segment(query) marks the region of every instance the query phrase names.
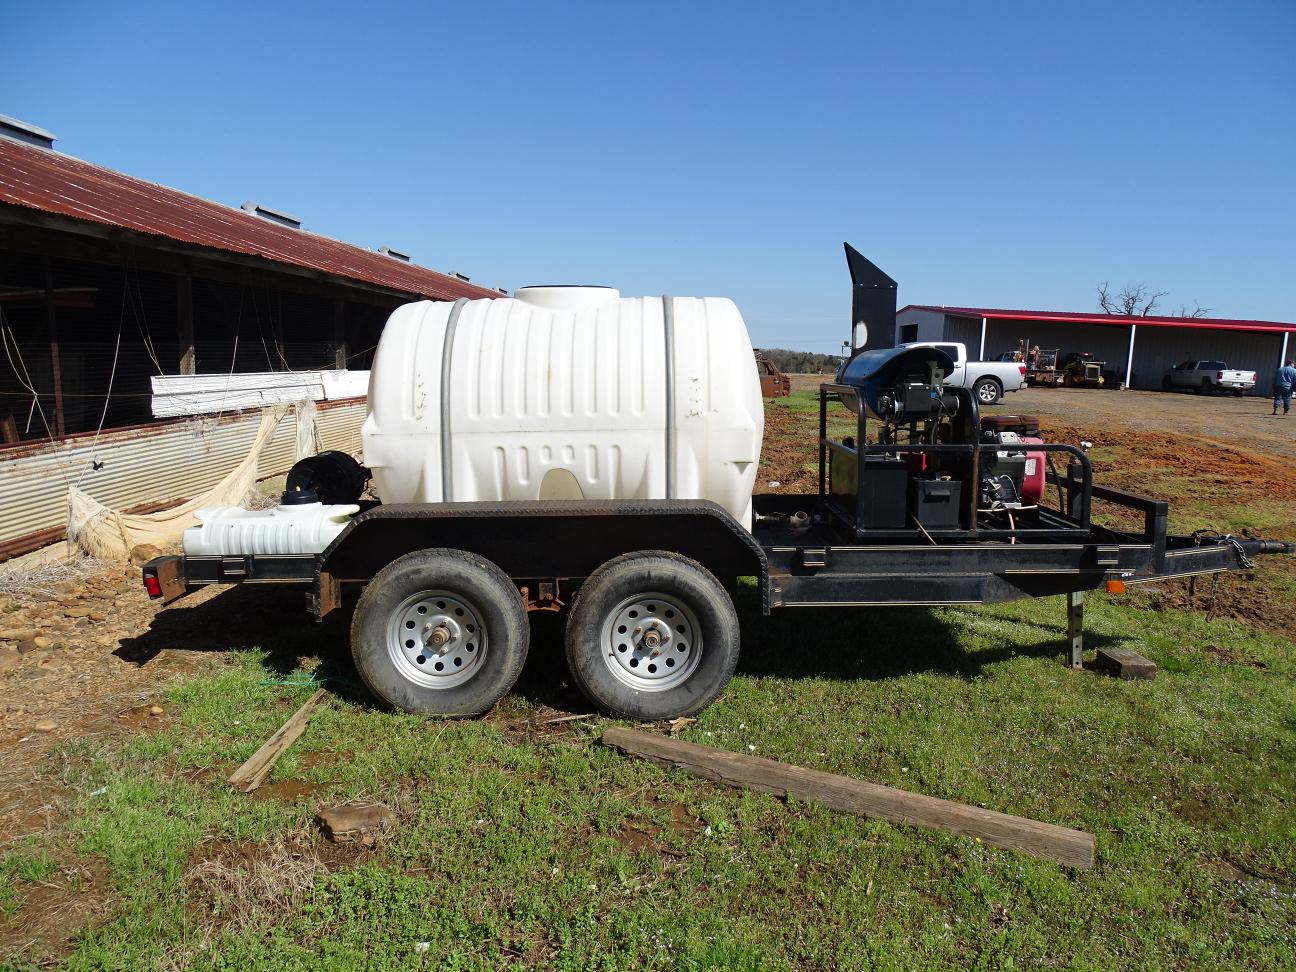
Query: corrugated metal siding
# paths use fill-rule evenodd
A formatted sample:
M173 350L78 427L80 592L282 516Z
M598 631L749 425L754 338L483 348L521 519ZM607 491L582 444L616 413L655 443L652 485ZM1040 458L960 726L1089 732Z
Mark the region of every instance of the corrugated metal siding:
M1140 327L1136 335L1132 387L1150 390L1161 389L1164 373L1175 363L1191 359L1218 359L1226 361L1230 367L1256 371L1258 376L1257 394L1270 394L1272 374L1278 366L1282 340L1281 334L1164 327ZM1129 349L1129 327L1104 325L990 320L988 329L986 354L989 358L1002 351L1016 349L1019 340L1027 340L1043 349L1058 348L1065 354L1071 351L1090 351L1123 378ZM1296 353L1295 341L1288 353ZM949 340L962 340L951 335Z
M981 325L981 321L947 314L945 318L944 337L935 339L963 343L966 347L969 360L979 360Z
M1280 363L1282 335L1245 332L1171 328L1140 328L1136 335L1134 361L1134 387L1146 389L1160 388L1164 374L1174 364L1188 360L1222 360L1231 368L1255 371L1257 375L1256 394L1272 394L1272 377ZM1289 346L1289 354L1296 351L1296 342Z
M66 486L73 484L113 509L126 509L152 502L193 497L216 483L245 457L260 421L259 411L220 419L195 419L162 425L103 433L95 445L90 436L80 436L49 447L38 453L0 460L0 543L65 525L67 516ZM360 452L360 430L367 409L364 399L318 405L317 426L322 447L356 453ZM280 424L262 456L259 473L264 477L286 472L294 460L296 418L290 413ZM101 469L92 469L92 462L102 463Z
M1017 350L1019 340L1026 340L1044 350L1059 349L1063 357L1070 352L1092 352L1096 359L1105 361L1107 369L1119 371L1123 379L1128 351L1129 331L1128 327L1087 324L1078 324L1032 321L1031 322L991 320L987 325L986 357L991 358L1004 351Z
M895 344L904 343L901 338L901 327L907 324L917 325L917 332L913 340L918 341L937 341L946 339L943 332L944 322L944 315L935 311L915 308L906 308L897 313Z
M1283 334L1282 323L1197 319L1178 327L1169 325L1170 318L1154 318L1146 325L1141 325L1136 335L1132 387L1143 389L1160 389L1165 372L1176 362L1195 359L1221 359L1230 367L1257 372L1256 394L1271 394L1272 376L1280 363ZM989 359L1004 351L1015 350L1023 339L1044 349L1059 348L1063 355L1072 351L1090 351L1124 379L1130 336L1128 324L1101 324L1054 320L991 319L988 324L985 357ZM898 312L897 323L919 323L919 341L943 340L964 342L974 358L980 341L980 320L944 310L941 329L933 332L930 322L938 309L925 305L911 305ZM1245 325L1261 325L1273 331L1241 330ZM1288 347L1288 356L1296 356L1296 340ZM1007 314L1024 314L1028 312L998 311ZM976 309L967 309L968 314L980 312Z

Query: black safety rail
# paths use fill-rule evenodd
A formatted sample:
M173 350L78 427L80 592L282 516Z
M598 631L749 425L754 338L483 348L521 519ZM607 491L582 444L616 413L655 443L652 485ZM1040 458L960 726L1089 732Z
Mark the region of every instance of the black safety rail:
M868 419L855 386L824 383L820 388L819 429L819 472L818 493L824 507L859 540L901 540L922 536L944 540L972 539L985 540L1084 540L1092 535L1091 516L1092 498L1100 491L1106 499L1121 503L1116 491L1094 486L1091 461L1081 449L1066 444L1030 443L1023 451L1068 455L1066 480L1049 471L1045 484L1062 482L1066 491L1063 504L1055 511L1040 503L1037 508L1021 513L1033 512L1038 523L1007 528L980 527L977 503L981 455L1003 451L1004 445L980 443L942 444L904 443L867 445ZM970 470L965 480L962 516L968 527L952 528L913 527L882 529L859 526L867 520L865 502L870 472L862 458L869 455L896 456L908 453L924 453L967 457ZM827 436L827 406L831 397L847 395L856 400L857 432L856 445L851 446ZM831 457L834 452L855 459L854 509L845 509L833 501L834 495L853 495L847 491L835 489L831 479ZM1126 494L1140 504L1157 502Z
M1060 490L1068 515L1080 508L1090 509L1095 499L1142 513L1144 518L1143 530L1139 532L1102 527L1093 529L1119 542L1146 544L1151 548L1151 569L1156 572L1164 570L1168 539L1168 502L1113 488L1084 482L1082 475L1074 464L1069 464L1062 475L1050 469L1046 476L1046 487Z

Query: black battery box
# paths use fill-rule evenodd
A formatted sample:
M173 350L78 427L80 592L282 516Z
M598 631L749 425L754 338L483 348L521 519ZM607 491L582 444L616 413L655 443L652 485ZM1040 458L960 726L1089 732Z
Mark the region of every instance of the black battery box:
M950 479L914 478L910 480L908 495L908 509L913 518L926 529L954 529L959 528L962 482Z

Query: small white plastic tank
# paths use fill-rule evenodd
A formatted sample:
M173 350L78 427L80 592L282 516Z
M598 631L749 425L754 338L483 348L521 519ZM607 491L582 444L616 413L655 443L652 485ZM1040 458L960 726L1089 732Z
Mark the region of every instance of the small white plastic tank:
M411 303L396 309L384 329L371 370L368 415L363 427L364 458L384 503L556 499L708 499L720 504L750 530L751 501L763 431L763 404L748 331L734 302L718 298L622 298L616 289L597 287L531 287L518 290L513 298Z
M212 555L269 555L322 552L359 510L359 505L328 505L313 503L280 504L272 509L251 511L233 507L206 508L194 512L200 524L185 530L182 543L187 556Z

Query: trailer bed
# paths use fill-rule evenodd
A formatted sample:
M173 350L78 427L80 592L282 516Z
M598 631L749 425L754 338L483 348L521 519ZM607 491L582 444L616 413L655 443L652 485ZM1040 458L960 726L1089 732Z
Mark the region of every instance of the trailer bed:
M1166 502L1095 486L1093 496L1143 512L1145 524L1141 532L1122 532L1095 525L1081 541L1041 538L1025 541L967 538L916 543L904 540L857 541L838 528L823 498L812 494L755 496L757 519L750 535L714 504L692 500L602 504L562 502L515 504L438 504L404 512L381 506L359 515L349 531L380 519L404 531L415 518L430 525L432 537L467 519L475 524L477 536L535 534L521 525L510 529L509 519L560 519L568 522L556 532L569 534L572 521L601 533L650 533L659 548L691 552L682 540L696 537L699 521L717 527L709 545L725 535L746 543L767 610L795 607L975 604L1092 590L1114 581L1132 585L1164 579L1250 568L1255 555L1291 552L1291 544L1249 537L1174 536L1166 534ZM145 566L146 584L151 576L168 602L190 589L211 584L252 583L297 586L313 591L317 609L328 604L328 591L320 598L321 585L365 582L364 570L339 569L336 555L347 539L347 532L321 554L296 554L160 557ZM545 541L523 546L514 542L519 559L506 571L518 580L546 581L568 588L584 574L570 572L576 552ZM794 514L807 513L807 525L798 529L790 524ZM490 551L492 558L509 563L509 557ZM464 543L457 531L449 546Z

